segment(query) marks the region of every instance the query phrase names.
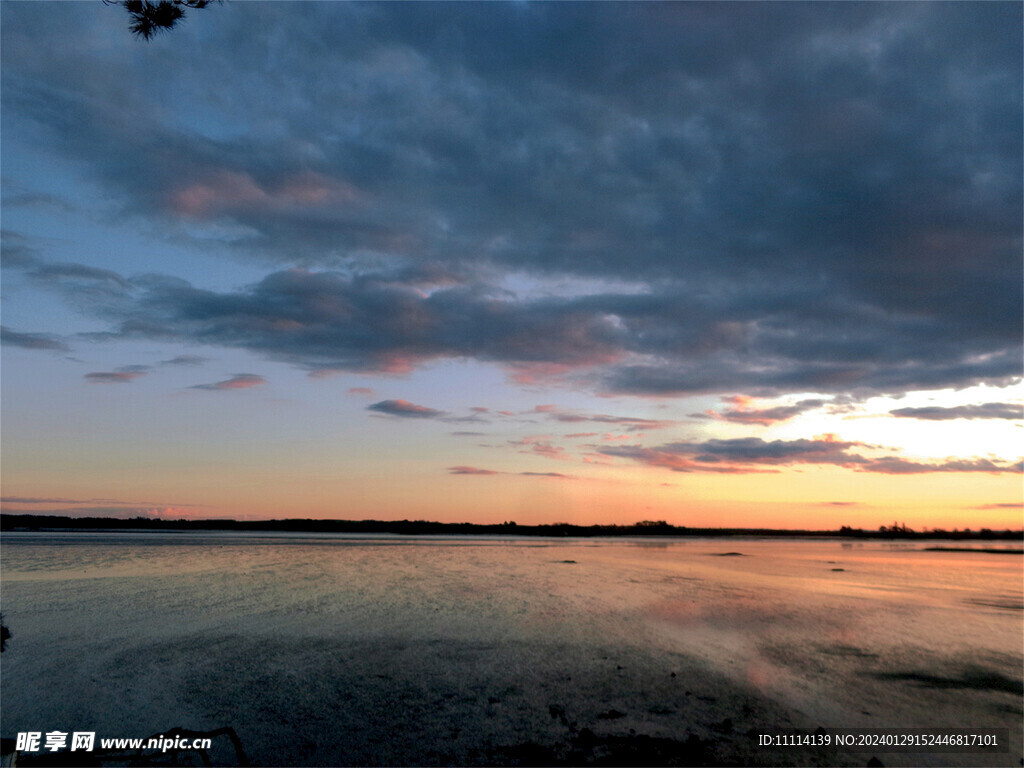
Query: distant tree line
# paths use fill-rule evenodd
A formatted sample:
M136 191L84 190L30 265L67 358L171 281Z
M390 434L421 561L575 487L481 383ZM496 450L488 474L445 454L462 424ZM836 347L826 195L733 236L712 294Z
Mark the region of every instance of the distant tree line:
M513 521L496 524L446 523L421 520L409 521L291 519L256 521L242 521L227 519L176 520L140 517L130 518L77 517L0 513L0 531L65 530L160 530L201 531L205 530L415 535L500 535L562 537L655 536L726 536L837 537L879 539L918 539L922 538L1006 540L1021 540L1022 531L980 529L928 530L919 532L902 525L893 530L885 525L876 531L843 526L838 530L796 530L753 528L698 528L672 525L664 521L641 521L632 525L578 525L565 522L540 525L519 525Z

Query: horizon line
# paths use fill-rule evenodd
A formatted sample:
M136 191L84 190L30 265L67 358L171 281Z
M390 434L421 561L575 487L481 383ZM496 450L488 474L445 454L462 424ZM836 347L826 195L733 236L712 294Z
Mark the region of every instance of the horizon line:
M571 530L590 533L638 533L642 535L694 535L698 532L723 534L754 533L765 535L822 535L842 537L866 537L997 536L1001 537L1024 536L1024 529L922 527L918 530L899 523L870 528L843 525L833 529L684 526L658 521L645 520L630 524L608 523L580 523L558 522L531 524L519 524L514 521L494 523L448 522L425 520L398 520L322 518L272 518L257 520L241 520L233 518L189 518L77 516L23 512L0 512L0 531L23 527L40 528L34 521L64 523L59 527L96 528L99 522L115 528L171 527L176 528L274 530L293 528L315 532L315 528L336 529L342 526L355 529L372 527L374 533L416 534L408 529L460 529L464 533L517 533L523 535L536 535L549 532L564 535ZM361 532L357 530L323 530L322 532Z

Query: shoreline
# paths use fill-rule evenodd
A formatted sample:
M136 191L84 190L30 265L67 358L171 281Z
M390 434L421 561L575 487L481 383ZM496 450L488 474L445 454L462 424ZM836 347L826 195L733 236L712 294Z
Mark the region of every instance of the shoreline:
M0 532L138 531L221 531L283 533L332 533L409 536L495 536L562 538L608 538L631 537L658 538L686 538L697 537L820 538L856 540L886 540L1021 541L1024 531L980 529L975 531L969 529L949 531L937 529L919 531L903 528L868 530L843 527L837 530L776 529L766 528L696 528L670 525L661 521L647 521L633 525L580 525L565 523L534 525L519 525L514 522L498 524L448 523L419 520L415 521L280 519L254 521L227 519L186 519L83 517L3 513L0 517Z

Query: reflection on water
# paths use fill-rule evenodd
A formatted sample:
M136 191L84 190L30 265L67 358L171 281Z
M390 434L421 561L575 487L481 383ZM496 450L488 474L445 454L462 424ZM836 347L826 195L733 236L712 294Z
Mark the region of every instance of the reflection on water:
M480 731L527 742L558 723L526 706L527 695L567 698L574 689L599 720L609 711L647 713L630 727L657 727L660 735L685 735L702 707L713 707L728 684L818 725L852 727L893 726L1010 727L1018 759L1021 716L1022 559L1017 555L924 551L925 544L815 540L565 540L131 532L127 533L4 534L2 552L4 615L14 634L4 661L2 707L5 731L101 723L119 735L138 735L181 723L184 712L210 726L250 727L237 718L275 719L267 703L290 685L296 692L296 722L311 727L349 701L385 712L399 700L432 728L456 727L431 721L435 711L457 712ZM428 700L411 669L420 663L422 680L460 681L435 707L395 694L401 674ZM706 680L705 703L692 690L660 690L688 665L691 680ZM629 720L602 719L602 727L624 729ZM356 695L372 676L382 688ZM419 742L435 733L423 724ZM332 689L329 679L352 681Z

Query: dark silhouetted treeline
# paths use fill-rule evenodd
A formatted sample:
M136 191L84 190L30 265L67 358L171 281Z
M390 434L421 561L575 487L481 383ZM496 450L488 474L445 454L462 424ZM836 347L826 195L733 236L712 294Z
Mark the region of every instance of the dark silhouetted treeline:
M497 524L446 523L417 520L413 521L283 519L279 520L243 521L228 519L186 519L74 517L24 514L0 514L0 531L31 530L148 530L201 531L205 530L420 535L504 535L557 537L672 536L744 536L833 537L875 539L937 539L1022 540L1022 531L980 529L928 530L916 531L903 525L884 526L868 530L844 526L838 530L793 530L752 528L697 528L671 525L664 521L644 521L631 525L595 525L587 526L562 523L539 525L517 525L514 521Z

